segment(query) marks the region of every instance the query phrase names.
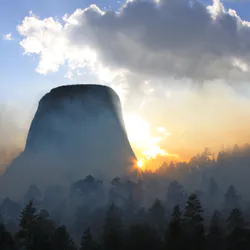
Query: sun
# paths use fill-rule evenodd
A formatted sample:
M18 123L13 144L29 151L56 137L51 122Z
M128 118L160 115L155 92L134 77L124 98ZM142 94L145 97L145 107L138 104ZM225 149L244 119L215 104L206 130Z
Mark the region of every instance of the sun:
M161 142L168 138L171 134L165 127L161 126L155 129L151 127L150 123L145 120L137 114L133 113L135 114L125 115L125 123L127 135L135 154L137 158L133 163L133 167L145 171L148 169L150 170L155 169L155 165L159 166L159 161L163 161L163 157L178 157L177 155L173 155L168 152L162 147Z
M133 114L125 116L125 121L126 129L129 140L133 147L133 148L137 154L139 152L140 157L142 156L149 160L149 159L154 158L155 158L159 155L164 156L162 155L166 155L166 153L164 149L163 150L159 144L159 143L166 138L167 138L166 133L166 131L164 127L159 127L157 131L157 136L156 136L152 134L152 130L150 124L138 115L137 114Z
M140 160L137 161L137 166L140 168L144 167L143 166L143 162Z

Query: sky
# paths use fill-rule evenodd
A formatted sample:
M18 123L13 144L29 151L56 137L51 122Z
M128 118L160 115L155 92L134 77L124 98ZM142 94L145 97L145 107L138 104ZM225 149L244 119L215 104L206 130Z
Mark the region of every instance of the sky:
M0 145L4 150L3 162L8 161L12 154L23 148L30 122L36 110L39 99L53 87L68 84L103 84L113 87L119 95L122 103L125 122L130 141L140 161L144 162L151 158L172 156L185 161L208 146L212 151L217 151L224 147L250 142L250 99L249 76L250 50L250 2L246 1L150 0L141 1L67 0L40 1L22 0L2 0L0 11L0 71L1 75L0 88Z

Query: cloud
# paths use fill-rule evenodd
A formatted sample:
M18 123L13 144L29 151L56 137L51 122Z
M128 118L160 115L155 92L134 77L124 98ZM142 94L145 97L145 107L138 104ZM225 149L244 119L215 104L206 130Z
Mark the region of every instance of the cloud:
M29 17L25 17L23 21L22 25L18 26L19 33L26 37L25 39L20 42L20 44L24 49L26 54L37 54L40 56L40 60L39 64L37 68L37 72L41 74L45 74L49 72L54 72L58 70L60 65L64 63L67 44L67 40L63 32L63 28L62 24L52 18L41 20L31 12Z
M159 1L151 0L128 1L117 11L110 10L104 11L94 4L84 9L77 9L71 14L65 14L62 19L56 19L52 17L42 19L32 13L24 19L17 29L22 38L20 44L26 55L34 55L40 59L36 71L41 74L56 72L62 67L67 67L66 77L70 78L78 77L80 83L88 82L85 72L89 72L98 77L100 81L113 87L121 97L126 96L125 114L134 113L150 124L152 131L160 126L166 127L168 132L172 134L169 138L160 142L158 146L171 153L177 153L186 159L205 146L216 146L216 150L223 144L244 143L249 140L247 124L250 120L249 105L250 87L248 83L250 59L250 23L240 18L234 10L227 10L221 1L215 0L211 5L207 5L197 0L163 0ZM158 137L153 133L151 137Z
M3 36L3 40L5 40L9 41L13 40L12 35L12 33L7 33L9 34L4 34Z
M18 31L24 38L20 43L26 54L38 54L40 59L37 71L43 74L58 71L59 67L66 63L70 70L87 67L98 74L106 70L103 76L111 80L119 74L128 72L148 78L162 78L167 77L188 78L202 82L206 80L221 79L231 80L248 78L249 74L248 66L250 62L249 48L250 44L250 23L241 19L234 10L226 10L220 0L214 0L212 5L208 6L197 0L175 0L145 1L136 0L126 2L118 12L112 11L102 11L97 5L92 5L85 9L78 9L71 15L65 15L62 20L57 20L51 17L43 20L31 13L18 27Z

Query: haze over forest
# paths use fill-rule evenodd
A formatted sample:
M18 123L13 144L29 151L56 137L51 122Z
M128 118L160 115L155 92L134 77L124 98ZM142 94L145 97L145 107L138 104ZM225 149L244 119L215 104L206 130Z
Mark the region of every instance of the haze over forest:
M250 250L250 199L249 195L250 157L250 2L246 1L198 0L65 0L57 1L9 0L0 4L0 53L0 249L7 250L134 250L186 250L187 246L194 250Z

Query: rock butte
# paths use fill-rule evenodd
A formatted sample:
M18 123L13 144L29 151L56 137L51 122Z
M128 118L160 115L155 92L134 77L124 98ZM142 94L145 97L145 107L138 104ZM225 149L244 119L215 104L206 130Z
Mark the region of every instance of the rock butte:
M25 148L23 152L12 162L5 173L0 179L0 196L18 197L24 194L27 189L32 183L43 189L51 184L67 185L90 174L98 178L105 179L110 179L116 176L123 176L128 174L137 160L128 140L124 125L119 97L111 88L100 85L70 85L68 86L63 86L53 89L42 98L39 103L38 108L30 127Z

